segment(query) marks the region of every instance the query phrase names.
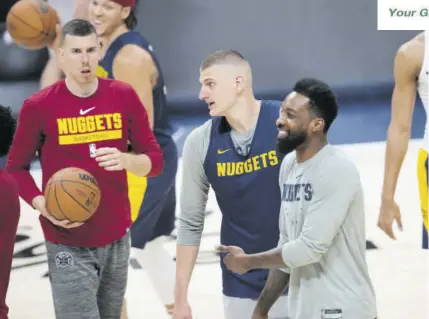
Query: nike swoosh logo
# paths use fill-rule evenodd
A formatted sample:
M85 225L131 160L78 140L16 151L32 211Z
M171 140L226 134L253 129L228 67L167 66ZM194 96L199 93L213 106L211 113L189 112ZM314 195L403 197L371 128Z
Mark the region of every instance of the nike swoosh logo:
M221 155L222 154L226 153L226 152L230 151L230 149L222 150L218 149L217 153Z
M90 108L85 110L80 109L80 115L84 115L91 111L95 109L95 107Z

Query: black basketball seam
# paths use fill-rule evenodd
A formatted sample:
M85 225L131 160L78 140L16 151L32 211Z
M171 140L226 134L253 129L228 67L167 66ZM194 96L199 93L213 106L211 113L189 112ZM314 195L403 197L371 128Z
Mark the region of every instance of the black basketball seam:
M60 204L59 204L57 196L56 187L54 187L55 201L56 199L57 205L58 207L61 212L61 213L64 217L64 219L68 219L68 218L64 213L61 208ZM52 182L51 184L53 184Z
M42 35L44 35L44 32L40 30L39 30L30 24L26 22L26 21L22 19L18 16L16 15L12 12L9 13L22 23L29 27L37 32L41 33L37 36L40 37Z
M49 16L49 22L47 25L51 28L47 30L51 30L52 18L52 14L52 10L48 10L47 12L43 12L43 10L41 7L42 3L41 5L40 2L38 7L36 4L33 4L33 7L35 7L36 11L39 11L39 8L42 16ZM55 29L56 27L54 25L54 33L52 36L50 32L43 32L43 41L45 42L48 40L53 41L55 38ZM45 19L41 18L42 28L42 30L45 30ZM56 13L56 11L53 12L54 13Z
M61 179L60 181L56 181L51 183L56 183L69 182L76 183L82 185L83 185L89 188L93 191L97 193L99 196L100 194L101 193L97 190L86 184L85 183L72 180Z
M41 12L43 11L38 9L40 8L34 3L32 3L32 5L39 14L39 10L40 12L41 15L45 15L45 13ZM46 30L45 29L44 19L42 17L40 20L42 24L42 30ZM46 33L42 31L41 32L45 37L49 36L49 33ZM39 6L41 5L40 3Z
M42 36L40 35L39 35L35 37L19 37L19 40L27 40L25 41L30 40L32 41L40 38Z
M52 28L52 24L54 21L54 33L52 35L52 40L56 40L55 39L58 35L56 31L57 31L56 28L57 24L59 24L58 18L59 20L59 18L56 11L50 11L50 19L49 24L48 24L50 28Z
M43 13L41 14L48 14L49 18L49 23L46 24L49 26L49 30L53 29L52 28L52 24L54 21L53 32L54 33L47 33L46 36L47 37L53 41L57 37L56 28L58 17L57 12L54 7L53 9L55 10L50 10L46 13L41 12ZM42 20L42 23L45 28L44 22L43 18ZM48 4L49 6L49 3Z
M16 18L18 20L27 26L34 30L38 32L40 32L40 31L31 25L27 23L12 12L9 13ZM19 37L19 39L28 41L29 40L35 40L41 38L41 36L44 36L43 32L38 35L33 37Z
M49 10L47 13L43 13L43 10L40 8L41 4L39 4L39 7L42 15L45 16L49 17L50 20L52 16L48 15ZM42 25L42 29L45 30L45 19L41 18ZM46 35L43 37L50 39L51 35L48 31L47 33L43 34ZM51 21L48 21L50 22L46 24L50 27L51 23ZM36 8L38 7L35 4Z
M56 20L57 20L57 12L54 7L53 9L55 10L50 10L48 11L49 15L49 23L46 24L49 26L49 30L53 29L52 28L52 22L56 22L54 24L54 30L53 34L49 33L48 32L45 36L49 38L52 42L57 37L56 30L57 21L53 21ZM44 21L42 18L42 23L44 27ZM43 15L44 14L42 10L41 9ZM48 4L49 6L49 3Z
M89 213L92 213L89 210L73 197L65 188L62 183L63 179L61 179L61 183L60 183L63 190L66 194L70 196L70 198L74 200L77 204L83 208Z

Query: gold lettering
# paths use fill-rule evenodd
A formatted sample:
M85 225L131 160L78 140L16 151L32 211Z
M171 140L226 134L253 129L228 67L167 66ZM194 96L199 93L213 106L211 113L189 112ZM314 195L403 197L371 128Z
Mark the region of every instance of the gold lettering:
M67 119L59 118L61 119L57 119L58 131L58 133L59 135L68 134L68 132Z
M78 117L77 120L77 124L78 132L81 133L86 133L86 118L84 117Z
M244 162L237 162L236 165L236 174L238 175L242 175L244 171Z
M249 159L245 161L244 164L244 170L247 174L248 173L252 172L252 164L251 159Z
M78 131L77 127L76 118L67 118L67 123L69 130L68 134L76 134Z
M235 163L233 162L228 162L227 165L227 176L234 176L235 174Z
M107 129L112 129L112 118L113 114L105 114L104 117L105 115Z
M217 167L218 175L219 177L227 175L226 174L226 164L224 163L217 163Z
M267 153L269 154L268 155L269 161L271 166L275 166L278 165L279 162L276 154L276 151L271 151Z
M106 129L104 125L103 120L102 120L104 116L102 115L95 115L95 120L96 130L98 131L102 131Z
M260 157L262 160L262 164L263 168L266 168L267 167L267 163L266 156L267 158L267 153L262 153L261 155L260 153Z
M60 135L58 140L60 145L65 145L80 144L94 142L98 141L115 140L122 138L122 130L110 130L106 131L90 133L70 135Z
M121 114L119 113L114 113L113 116L113 120L114 124L113 125L115 129L121 129L122 127L122 121Z
M116 139L122 138L122 117L120 113L115 113L113 114L91 115L84 117L74 117L57 119L58 135L60 144L64 145L69 144L77 144L98 141Z
M86 117L86 124L87 132L94 132L95 130L95 121L94 116L90 116Z
M252 158L253 166L253 170L256 171L256 170L260 170L259 161L258 162L259 156L255 156L253 157Z
M271 166L276 166L279 162L276 151L273 150L259 155L254 156L242 162L235 162L217 163L217 176L221 177L228 176L232 176L241 175L246 173L250 173Z

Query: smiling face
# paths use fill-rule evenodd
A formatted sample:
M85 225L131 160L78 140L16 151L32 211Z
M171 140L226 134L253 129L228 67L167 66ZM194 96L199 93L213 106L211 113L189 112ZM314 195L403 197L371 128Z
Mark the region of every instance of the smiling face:
M210 111L210 116L225 116L228 111L236 104L242 90L241 87L243 82L241 77L236 75L234 66L227 64L216 64L200 71L200 79L201 87L199 95L199 98L207 103Z
M116 28L124 24L125 19L130 15L131 9L130 7L124 7L117 3L113 1L107 0L89 0L89 20L97 30L97 34L102 37L108 36L114 32Z
M307 141L311 133L311 124L313 119L309 110L309 105L310 99L296 92L292 92L286 97L281 106L279 118L276 122L278 129L277 145L278 149L281 153L286 154L298 148Z

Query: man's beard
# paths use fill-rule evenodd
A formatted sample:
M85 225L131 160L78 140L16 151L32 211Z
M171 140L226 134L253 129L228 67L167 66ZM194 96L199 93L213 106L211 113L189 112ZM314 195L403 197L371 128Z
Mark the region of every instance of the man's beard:
M288 131L288 133L287 137L283 138L277 138L277 149L280 153L285 154L287 154L293 151L299 146L304 143L307 138L307 133L304 131L298 132L294 132Z

